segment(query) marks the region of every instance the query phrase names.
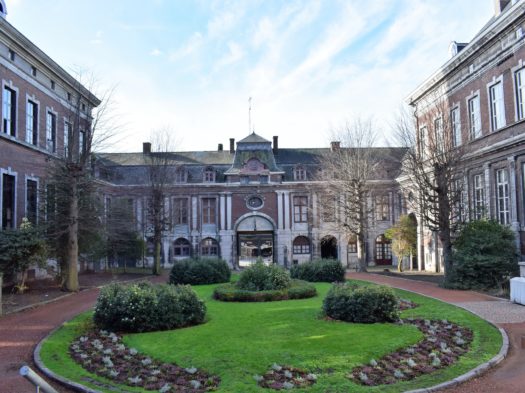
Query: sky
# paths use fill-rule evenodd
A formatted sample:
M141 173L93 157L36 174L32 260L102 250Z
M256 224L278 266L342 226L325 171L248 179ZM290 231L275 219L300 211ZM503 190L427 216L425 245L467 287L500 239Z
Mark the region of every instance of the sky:
M114 87L112 108L120 126L118 142L111 147L111 151L142 151L142 142L148 141L155 130L168 128L177 142L176 150L215 150L220 142L227 148L230 138L241 139L253 131L269 140L278 134L280 147L324 147L329 145L331 132L355 117L372 118L380 136L379 145L392 143L392 123L406 96L449 59L448 48L451 41L469 42L493 14L493 0L327 0L323 1L267 0L89 0L6 0L8 21L68 71L81 69L96 76L98 93ZM248 120L249 97L252 97L252 128Z

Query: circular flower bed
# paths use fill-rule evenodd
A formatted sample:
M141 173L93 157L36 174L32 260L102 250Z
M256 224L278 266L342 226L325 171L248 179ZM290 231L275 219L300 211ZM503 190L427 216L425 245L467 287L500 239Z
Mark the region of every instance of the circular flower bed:
M292 280L290 287L284 289L272 290L265 290L255 291L240 289L234 284L226 284L217 286L214 290L213 295L214 299L223 301L246 302L261 302L310 298L318 295L315 286L304 281L298 280Z
M188 392L197 393L215 390L220 382L220 378L193 367L183 368L174 364L166 364L139 354L136 349L129 349L122 344L121 337L116 334L102 330L92 332L77 339L70 345L69 350L71 357L87 371L125 385L142 387L146 390L155 390L161 393L176 392Z
M275 364L273 364L270 370L262 376L257 375L253 377L258 383L259 386L276 390L290 389L297 388L302 388L310 386L316 382L317 378L316 374L309 373L303 370L289 366L282 366Z
M377 361L373 359L365 366L360 366L353 369L349 377L359 384L371 386L395 383L402 380L410 380L420 375L430 373L438 369L446 367L456 362L459 357L467 352L473 337L471 330L449 322L447 320L435 321L409 318L401 321L403 323L414 325L424 334L425 338L417 344L385 356Z

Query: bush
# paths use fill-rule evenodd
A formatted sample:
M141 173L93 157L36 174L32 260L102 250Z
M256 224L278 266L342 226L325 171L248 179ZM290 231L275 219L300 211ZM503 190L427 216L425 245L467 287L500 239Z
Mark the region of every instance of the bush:
M519 273L518 256L514 234L511 229L494 221L483 220L468 222L462 229L459 236L454 243L453 261L454 267L449 279L444 285L460 289L484 289L501 288L506 281Z
M119 332L142 332L172 329L199 324L204 322L206 311L205 303L199 299L191 287L187 285L154 285L147 283L140 283L131 285L113 284L102 288L97 300L93 318L95 325L99 328Z
M189 284L194 285L209 284L229 282L231 277L231 272L227 263L221 259L187 259L185 260L177 261L172 268L169 279L169 284Z
M383 286L377 287L358 287L348 284L335 284L330 290L323 302L323 311L326 316L334 319L348 322L363 323L392 322L399 320L398 299L391 289Z
M262 262L258 262L253 265L242 272L236 284L237 288L242 290L255 291L278 290L289 288L291 284L291 279L289 273L281 267L275 265L265 266Z
M214 290L213 298L217 300L243 302L259 302L285 300L310 298L316 296L317 292L315 286L304 281L296 280L292 280L290 287L285 289L275 290L252 291L248 290L240 289L234 284L226 284L217 286Z
M313 282L344 282L345 278L345 270L339 261L331 259L319 259L311 262L304 263L299 265L294 265L291 269L290 273L292 278Z

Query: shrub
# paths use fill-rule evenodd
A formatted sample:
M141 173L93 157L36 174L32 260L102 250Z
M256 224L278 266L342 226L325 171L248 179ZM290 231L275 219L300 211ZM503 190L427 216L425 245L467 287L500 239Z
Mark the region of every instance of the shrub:
M315 286L304 281L296 280L292 280L290 287L285 289L275 290L252 291L248 290L240 289L234 284L226 284L217 286L214 290L213 298L217 300L243 302L259 302L283 300L308 298L316 296L317 292Z
M289 273L281 267L274 265L265 266L262 262L258 262L253 265L242 272L236 284L237 288L243 290L254 291L279 290L288 288L291 284L291 279Z
M219 283L229 282L231 277L231 272L227 263L221 259L187 259L185 260L177 261L172 268L170 275L169 282L171 284L188 284L195 285Z
M511 229L494 221L482 220L467 223L462 229L454 244L453 260L454 268L450 278L445 285L451 287L462 289L484 289L499 288L511 277L518 274L519 269L518 262L518 254L514 234Z
M186 285L154 285L147 283L139 283L130 285L114 284L102 288L97 300L93 317L95 325L99 328L119 332L141 332L172 329L199 324L204 322L206 311L205 303L199 299L191 287Z
M326 316L338 320L349 322L364 323L393 322L399 320L398 299L392 290L386 287L358 287L348 284L335 284L330 290L323 302L323 311Z
M345 270L339 261L331 259L320 259L305 263L298 265L294 265L291 269L290 273L292 278L304 280L312 282L343 282L345 279Z

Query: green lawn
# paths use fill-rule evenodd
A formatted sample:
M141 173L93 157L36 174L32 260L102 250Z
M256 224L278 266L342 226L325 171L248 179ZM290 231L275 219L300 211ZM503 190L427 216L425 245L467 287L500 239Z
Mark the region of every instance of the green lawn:
M124 338L126 345L165 362L175 362L181 366L202 368L221 377L220 392L261 392L266 390L259 388L252 377L257 374L264 374L273 363L303 368L319 375L318 381L311 388L299 390L306 392L398 392L432 385L448 380L469 370L492 357L499 351L501 340L498 330L474 315L450 305L403 291L397 291L400 296L418 303L419 307L403 312L402 317L415 316L431 319L446 319L471 328L475 333L471 351L452 367L413 380L389 386L365 387L354 384L345 377L353 367L403 347L416 343L423 336L415 327L386 324L367 325L325 321L319 317L322 300L329 288L330 284L315 284L320 295L311 299L262 303L227 303L211 300L213 285L194 287L200 297L206 300L208 311L208 322L200 326L172 331L128 335ZM69 343L86 328L91 314L87 313L76 318L59 330L44 343L41 355L47 367L64 376L105 392L112 391L86 382L86 378L111 385L110 381L88 373L70 359L67 353ZM126 391L141 391L127 386L121 388Z

